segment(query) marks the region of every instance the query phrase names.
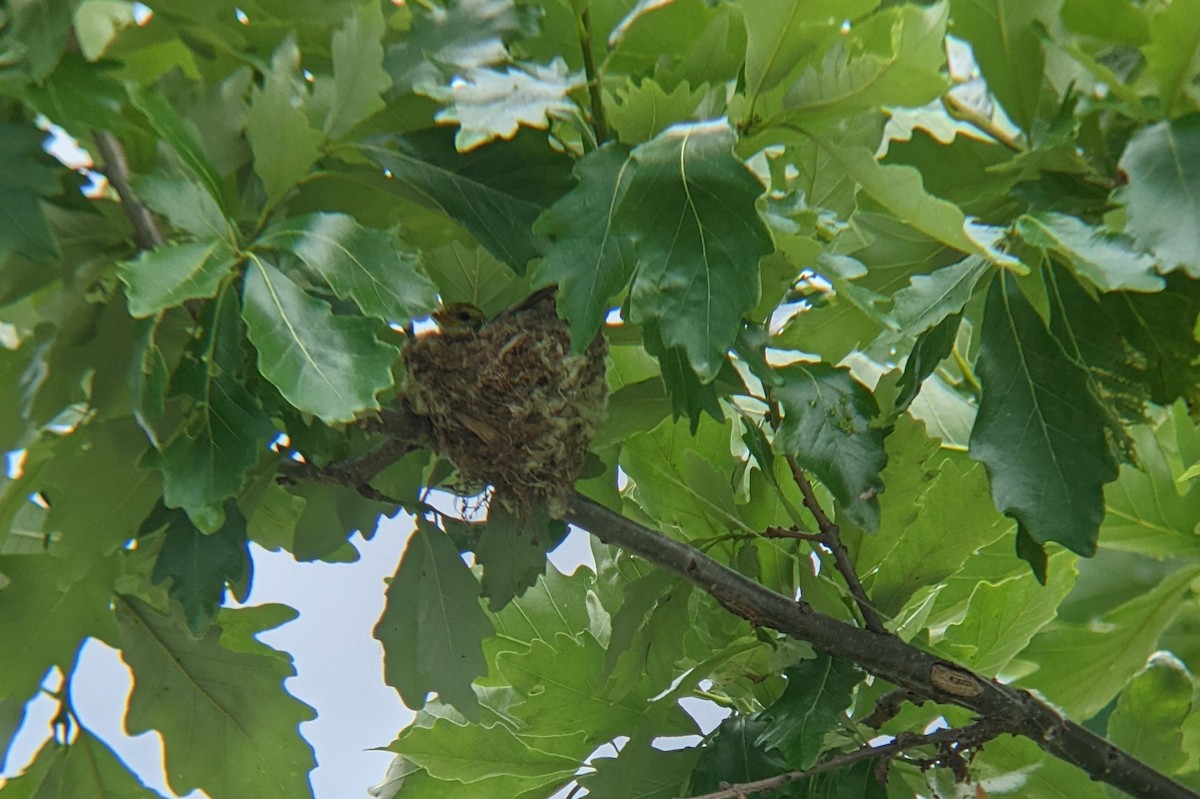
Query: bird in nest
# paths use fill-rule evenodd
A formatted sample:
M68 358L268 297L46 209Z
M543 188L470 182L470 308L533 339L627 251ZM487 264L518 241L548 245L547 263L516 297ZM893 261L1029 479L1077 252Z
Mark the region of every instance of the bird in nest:
M569 326L555 314L554 286L540 290L488 320L476 306L452 302L433 314L440 331L410 339L403 348L406 373L404 392L416 412L431 421L439 454L455 465L465 482L492 485L497 499L522 516L542 507L558 518L565 513L567 496L582 470L588 445L604 416L607 397L605 374L606 340L599 334L582 353L571 352Z

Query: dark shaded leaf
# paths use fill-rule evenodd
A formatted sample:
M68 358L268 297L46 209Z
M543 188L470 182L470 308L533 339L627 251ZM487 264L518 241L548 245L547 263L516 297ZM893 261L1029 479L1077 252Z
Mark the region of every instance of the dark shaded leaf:
M534 226L534 233L547 239L545 254L533 276L535 285L557 284L559 288L557 303L562 316L571 322L573 351L583 352L602 325L613 300L625 287L632 275L636 263L629 238L614 229L614 215L624 197L633 169L633 163L627 150L611 142L584 157L574 168L580 183L540 216Z
M385 681L397 689L407 706L418 709L425 706L429 692L437 692L439 699L469 718L478 718L480 708L470 683L487 671L480 642L494 630L479 604L480 587L447 535L431 523L421 518L387 592L387 605L372 634L383 644Z
M790 770L808 769L816 762L826 735L838 728L852 702L852 690L864 677L863 673L851 663L819 654L814 658L805 660L784 670L788 685L777 701L759 715L765 724L757 736L756 744L767 750L778 750L787 762Z
M163 449L158 464L164 476L163 497L168 507L185 509L194 522L211 533L213 529L203 520L212 515L225 499L238 493L246 473L266 452L266 441L275 431L274 425L246 385L247 360L237 293L227 289L209 308L202 334L189 349L173 379L172 388L176 394L188 397L194 405L189 420L179 435Z
M702 383L713 380L737 334L741 316L756 304L759 291L758 260L774 249L769 234L754 205L764 188L732 151L736 136L726 123L705 123L673 128L633 151L636 167L613 223L618 234L632 237L639 264L630 300L631 316L636 323L656 320L664 347L681 347Z
M895 401L895 413L900 413L907 409L919 392L924 380L930 376L942 360L951 354L962 318L961 313L946 317L934 327L924 332L919 336L909 357L897 387L898 391Z
M476 560L483 568L482 593L489 601L489 610L494 613L500 611L514 598L521 595L534 584L546 569L546 552L559 544L568 531L564 522L550 519L536 509L527 512L527 516L523 518L504 508L500 502L494 500L489 508L488 519L474 548Z
M1013 278L1001 272L990 288L983 322L981 349L977 367L982 386L980 409L970 442L970 457L986 464L997 509L1016 520L1027 541L1042 544L1053 540L1086 557L1095 553L1098 528L1104 516L1102 486L1117 477L1116 463L1104 434L1104 409L1089 392L1087 372L1063 352Z
M154 563L151 579L158 584L169 580L168 595L182 604L184 616L190 630L197 635L202 634L213 621L224 599L227 584L237 584L245 575L250 555L247 545L245 520L234 503L227 503L224 509L224 524L214 532L206 534L198 530L184 513L161 506L144 523L139 538L165 528L165 537Z
M783 420L774 442L775 452L794 455L801 466L812 471L831 492L849 518L865 529L874 531L879 525L879 494L883 489L880 473L887 461L883 443L886 431L871 424L880 411L872 394L853 378L848 370L834 368L824 364L798 364L776 371L784 382L771 390L783 410Z
M435 128L401 136L379 137L363 147L367 155L397 180L404 181L443 209L451 217L468 229L488 250L517 273L523 274L528 262L542 252L531 228L537 217L567 191L571 183L569 159L550 150L543 134L527 131L517 135L511 142L499 142L463 154L457 153L449 130Z

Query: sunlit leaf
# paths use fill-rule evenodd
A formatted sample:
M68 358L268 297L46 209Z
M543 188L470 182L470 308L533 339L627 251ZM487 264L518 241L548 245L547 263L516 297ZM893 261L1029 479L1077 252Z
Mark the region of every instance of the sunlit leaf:
M353 299L364 313L385 321L403 324L426 315L437 305L436 287L420 269L420 257L413 251L402 249L388 233L361 226L349 215L320 213L294 218L268 230L260 240L264 243L286 246L328 283L340 298Z
M458 123L459 129L454 144L461 151L471 150L496 138L511 139L522 125L543 129L548 128L552 119L570 116L577 108L567 95L582 84L581 76L569 74L565 61L559 59L547 66L526 65L519 69L509 68L504 72L486 69L476 69L454 79L448 88L430 92L431 96L447 105L435 118L439 123Z
M1166 284L1156 273L1156 264L1153 258L1133 250L1126 238L1088 225L1075 217L1047 212L1039 212L1021 217L1017 222L1017 230L1026 241L1036 246L1055 252L1064 258L1077 273L1081 274L1103 291L1127 290L1152 292L1161 290Z
M1163 264L1163 271L1181 267L1193 278L1200 278L1200 229L1192 223L1200 214L1200 117L1192 116L1183 119L1160 123L1140 130L1130 141L1121 158L1120 165L1129 179L1122 195L1128 210L1128 231L1141 247L1151 250Z
M379 322L364 318L334 315L328 303L309 296L292 280L268 262L256 258L246 275L243 293L243 312L248 336L258 350L258 368L296 408L316 414L328 422L348 421L361 411L380 408L375 395L393 384L391 365L398 359L398 351L376 338Z

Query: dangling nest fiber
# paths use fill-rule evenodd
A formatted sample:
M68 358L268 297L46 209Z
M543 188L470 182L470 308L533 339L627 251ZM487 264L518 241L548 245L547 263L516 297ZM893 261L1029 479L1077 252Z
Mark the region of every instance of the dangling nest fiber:
M495 498L523 518L536 508L545 507L553 518L561 518L566 512L567 498L582 470L588 444L604 416L607 394L605 371L606 340L599 334L582 355L571 354L569 326L556 316L552 293L543 293L475 329L451 329L410 339L403 351L407 372L405 392L415 411L431 420L440 454L452 462L466 482L491 484Z

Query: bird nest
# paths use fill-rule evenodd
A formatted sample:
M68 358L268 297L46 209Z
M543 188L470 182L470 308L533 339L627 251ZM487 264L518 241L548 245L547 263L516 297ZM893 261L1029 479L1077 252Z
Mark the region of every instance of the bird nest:
M430 419L439 453L453 464L466 482L492 485L495 498L524 519L533 509L544 508L556 519L565 515L568 495L582 470L588 444L604 416L607 393L604 361L607 349L605 338L598 336L583 354L571 354L569 327L555 315L553 297L545 296L530 307L507 311L477 329L452 329L411 339L403 349L407 373L404 391L416 412Z

